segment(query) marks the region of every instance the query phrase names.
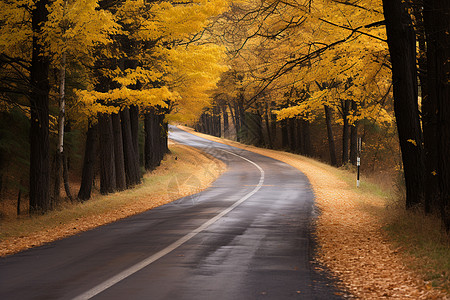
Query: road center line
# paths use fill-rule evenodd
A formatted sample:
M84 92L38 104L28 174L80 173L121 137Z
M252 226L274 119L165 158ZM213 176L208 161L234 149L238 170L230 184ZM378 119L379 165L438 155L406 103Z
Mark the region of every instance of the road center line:
M263 185L265 173L263 169L256 163L244 157L229 151L218 149L232 155L236 156L254 165L261 173L260 179L258 185L250 192L214 217L204 223L200 226L171 244L165 248L141 261L110 278L91 289L76 297L72 300L82 300L89 299L95 296L128 277L151 264L179 247L206 229L225 215L245 201L257 192Z

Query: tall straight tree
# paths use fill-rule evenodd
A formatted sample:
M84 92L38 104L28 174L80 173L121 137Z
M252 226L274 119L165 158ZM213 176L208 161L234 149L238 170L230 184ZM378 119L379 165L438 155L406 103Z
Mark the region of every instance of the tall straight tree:
M411 19L404 2L401 0L383 0L383 6L386 25L387 38L392 66L393 89L394 101L394 108L403 162L406 188L406 207L410 208L424 201L424 164L421 127L419 118L418 101L417 71L416 64L416 41Z
M122 127L123 145L125 168L125 170L127 187L130 187L140 183L140 179L139 160L136 156L133 140L132 132L132 128L130 118L130 112L129 108L125 107L120 111L121 123Z
M78 200L85 201L90 199L91 195L92 187L94 179L95 169L95 163L97 154L98 136L98 124L89 124L87 134L84 157L81 183L78 195Z
M30 80L31 84L30 99L31 124L30 131L30 176L29 181L30 212L45 212L51 209L49 195L49 91L50 87L48 77L50 61L40 38L43 30L42 26L48 17L47 5L50 4L48 0L38 0L35 4L32 14L32 28L33 32L32 51L32 57L30 73Z
M114 137L112 124L111 115L106 113L101 113L103 114L99 114L98 120L99 124L99 137L100 143L99 147L100 153L100 192L103 194L113 193L116 189L116 173L115 164L114 141Z
M428 101L432 107L436 107L436 115L432 119L436 120L437 128L436 141L437 151L437 164L438 168L436 174L438 178L440 191L439 208L444 223L447 231L450 231L450 79L450 65L449 61L450 53L450 37L449 33L450 23L450 0L428 0L424 2L424 20L427 48L427 77Z

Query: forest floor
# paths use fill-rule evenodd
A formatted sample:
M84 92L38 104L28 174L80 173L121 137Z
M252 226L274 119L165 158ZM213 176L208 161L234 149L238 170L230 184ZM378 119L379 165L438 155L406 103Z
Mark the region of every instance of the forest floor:
M205 189L226 170L226 165L222 162L193 148L175 144L170 144L170 153L165 158L157 169L144 175L143 183L132 189L107 195L94 195L90 200L83 203L64 203L59 208L44 215L12 217L0 219L0 256L12 254L33 247L41 245L97 227L153 208ZM193 186L189 184L189 177L194 175L200 186ZM203 172L208 169L208 173ZM173 174L177 174L176 179Z
M419 270L414 270L411 266L423 265L428 257L418 258L409 254L405 248L405 243L398 244L387 232L385 228L389 222L387 217L395 214L390 197L370 183L362 182L361 187L356 189L352 175L349 171L338 169L317 161L296 154L254 147L196 132L188 127L180 126L184 130L205 138L251 151L282 161L300 170L308 177L315 194L316 205L320 212L315 224L318 247L316 259L322 267L326 269L340 282L341 288L346 290L355 297L363 299L450 299L450 294L444 290L449 287L448 261L446 266L440 266L433 272L438 274L438 285L444 289L433 288L434 282L428 279ZM443 249L445 257L449 256L449 245Z

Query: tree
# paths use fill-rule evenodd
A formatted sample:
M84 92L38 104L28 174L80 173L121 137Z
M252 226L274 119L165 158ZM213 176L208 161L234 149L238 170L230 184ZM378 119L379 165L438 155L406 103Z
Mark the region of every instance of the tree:
M392 66L392 70L394 101L394 107L403 162L406 188L406 206L410 208L418 204L423 203L424 195L424 164L423 147L421 127L419 118L418 99L417 77L416 60L416 43L415 36L410 16L407 11L404 3L399 0L383 0L383 4L386 26L387 38Z

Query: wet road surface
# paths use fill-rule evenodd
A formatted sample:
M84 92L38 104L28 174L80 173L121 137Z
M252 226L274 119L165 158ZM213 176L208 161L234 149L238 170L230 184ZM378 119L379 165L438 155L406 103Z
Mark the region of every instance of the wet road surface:
M174 141L196 147L223 160L229 169L206 190L200 193L123 220L71 237L0 259L0 299L208 299L214 300L229 299L338 299L337 291L323 274L317 272L311 262L315 245L311 237L311 222L314 217L313 195L306 177L296 169L281 162L247 151L206 140L172 127L170 136ZM191 178L192 185L197 181Z

